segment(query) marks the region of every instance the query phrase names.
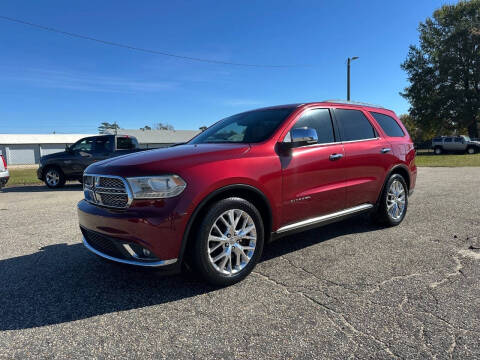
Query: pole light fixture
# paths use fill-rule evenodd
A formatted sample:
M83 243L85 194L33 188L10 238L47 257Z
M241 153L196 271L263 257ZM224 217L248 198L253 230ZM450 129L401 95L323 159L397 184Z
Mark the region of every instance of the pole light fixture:
M358 59L360 58L357 56L353 56L355 57L348 58L347 61L347 101L350 101L350 65L351 61Z

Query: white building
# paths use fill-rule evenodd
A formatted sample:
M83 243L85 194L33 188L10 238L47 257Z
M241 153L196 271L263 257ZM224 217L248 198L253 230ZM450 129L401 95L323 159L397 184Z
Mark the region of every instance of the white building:
M70 145L83 138L89 136L94 136L99 134L0 134L0 154L5 155L8 165L33 164L37 164L41 156L57 152L65 151L65 145ZM128 135L136 137L141 148L153 148L166 147L178 143L187 142L200 131L182 130L139 130L119 129L117 133L120 135Z
M6 156L7 164L11 165L24 164L34 164L38 163L41 156L57 152L64 151L66 145L70 145L82 138L91 135L87 134L0 134L0 153Z

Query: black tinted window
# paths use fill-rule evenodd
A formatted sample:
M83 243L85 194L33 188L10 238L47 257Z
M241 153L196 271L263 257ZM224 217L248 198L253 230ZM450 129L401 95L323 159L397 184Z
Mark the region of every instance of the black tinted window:
M118 137L117 140L117 149L122 150L134 149L138 143L137 143L136 139L129 137Z
M259 110L238 114L222 120L209 128L189 142L191 144L214 143L255 143L263 141L269 138L278 127L291 113L295 109L291 108L286 108L282 109L273 109Z
M335 141L332 123L329 111L328 109L314 109L306 111L291 129L300 128L312 128L316 130L318 138L318 143L330 143Z
M336 109L335 111L335 115L338 121L341 133L342 141L351 141L358 140L375 138L376 136L375 131L366 117L361 111L356 110Z
M96 153L100 154L112 151L112 142L111 137L107 136L103 136L105 137L100 137L95 139L94 143L93 152Z
M445 140L443 141L448 142L452 142L453 139L451 138L445 138Z
M375 119L381 127L386 134L391 137L401 137L405 136L404 132L403 131L395 119L390 116L383 114L379 113L371 112L371 114Z
M80 140L71 147L71 149L74 151L85 152L91 152L94 138L86 138Z

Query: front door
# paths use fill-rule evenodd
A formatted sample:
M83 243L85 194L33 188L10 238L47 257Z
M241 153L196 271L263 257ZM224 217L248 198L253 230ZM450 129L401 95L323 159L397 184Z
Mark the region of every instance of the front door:
M317 131L318 139L317 144L294 148L289 156L281 156L283 175L283 217L282 226L313 218L338 211L344 208L345 200L345 193L344 182L345 178L344 153L343 145L337 142L329 109L307 109L291 128L312 128Z

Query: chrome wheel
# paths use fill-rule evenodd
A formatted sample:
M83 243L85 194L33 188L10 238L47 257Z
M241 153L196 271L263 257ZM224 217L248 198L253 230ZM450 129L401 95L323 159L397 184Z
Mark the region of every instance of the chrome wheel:
M474 154L475 153L475 149L473 148L468 148L467 150L468 154Z
M389 215L392 219L397 220L401 218L405 210L406 196L406 192L404 187L402 183L398 180L394 180L391 184L388 190L386 199L387 211Z
M45 180L49 186L54 187L55 187L59 184L60 180L60 176L57 170L51 169L47 171L47 172L45 175Z
M209 232L207 249L208 253L208 259L215 270L224 275L231 276L243 270L250 261L255 252L257 237L256 226L251 216L245 211L238 209L231 209L222 213L215 221Z

